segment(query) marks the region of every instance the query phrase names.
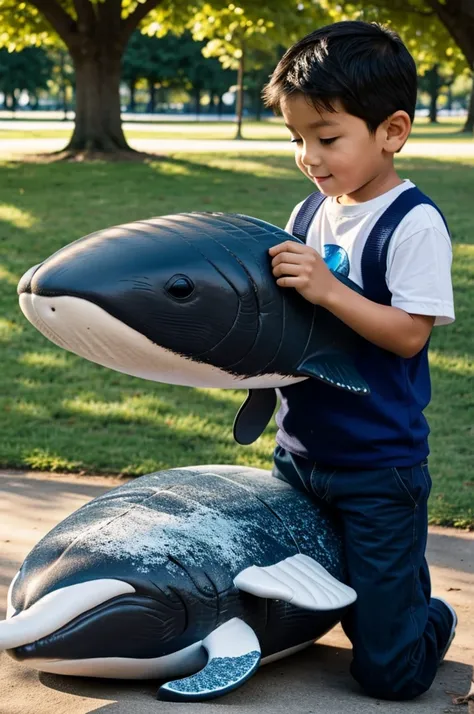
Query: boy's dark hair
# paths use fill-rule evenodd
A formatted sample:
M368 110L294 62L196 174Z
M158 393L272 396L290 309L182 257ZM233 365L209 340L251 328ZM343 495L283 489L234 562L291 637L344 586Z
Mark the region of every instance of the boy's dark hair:
M380 123L397 110L405 110L413 123L417 92L417 76L415 62L397 33L378 24L359 21L343 21L319 28L303 38L288 49L278 64L263 92L263 99L267 106L279 112L282 98L295 93L301 93L318 109L334 111L334 102L339 101L347 112L364 120L370 132L374 133Z

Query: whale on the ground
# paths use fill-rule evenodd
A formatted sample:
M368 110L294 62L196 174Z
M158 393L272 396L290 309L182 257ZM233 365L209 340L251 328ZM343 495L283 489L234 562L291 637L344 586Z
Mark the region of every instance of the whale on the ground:
M83 506L48 533L29 554L10 587L7 620L0 623L0 650L7 650L11 656L40 671L81 676L124 678L150 678L164 680L158 694L161 699L193 701L217 697L243 684L261 665L309 645L339 621L343 612L356 598L355 592L344 583L345 573L340 533L326 512L305 494L276 479L263 470L236 466L211 465L172 469L144 476L114 489Z
M262 433L276 406L275 389L312 377L360 395L369 392L367 385L354 368L351 357L361 340L352 330L326 310L309 303L294 290L279 288L272 274L268 248L286 240L298 240L270 223L239 214L192 213L166 216L105 229L73 242L26 272L18 286L21 309L33 325L55 344L101 365L145 379L188 386L249 389L249 396L234 423L234 437L241 443L251 443ZM358 292L360 288L341 274L336 276Z

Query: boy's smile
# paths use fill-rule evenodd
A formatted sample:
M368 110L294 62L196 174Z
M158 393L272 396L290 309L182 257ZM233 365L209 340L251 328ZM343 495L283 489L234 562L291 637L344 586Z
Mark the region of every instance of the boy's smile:
M377 128L375 134L371 134L365 121L346 112L338 101L333 103L335 111L317 110L303 94L297 93L282 98L281 108L285 123L292 135L292 140L295 144L295 159L298 167L325 195L340 197L340 203L357 203L369 200L390 190L401 182L393 166L394 141L390 117ZM406 137L401 136L394 150L401 148Z

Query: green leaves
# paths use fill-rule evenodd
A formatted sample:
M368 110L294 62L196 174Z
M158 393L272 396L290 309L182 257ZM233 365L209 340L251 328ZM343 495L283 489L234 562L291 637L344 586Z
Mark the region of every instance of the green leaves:
M418 70L422 74L435 63L442 63L451 72L457 74L469 68L465 54L439 16L431 6L430 0L371 0L368 4L364 2L343 2L336 4L331 0L318 0L333 22L342 20L357 19L369 22L378 22L389 26L398 32L417 62ZM446 5L454 5L453 0L446 0ZM474 0L466 0L472 4L474 13ZM455 7L451 8L456 15Z
M22 2L17 3L13 0L0 0L0 26L2 30L0 34L0 46L4 47L10 52L30 46L39 46L50 45L57 41L57 37L48 24L39 10L30 3Z
M272 56L278 46L287 46L306 33L314 26L315 8L296 1L276 0L268 5L259 5L248 0L234 4L219 3L217 0L213 3L203 3L188 21L188 26L196 40L208 40L203 52L206 57L217 56L224 67L236 69L245 46L247 66L253 67L252 50Z

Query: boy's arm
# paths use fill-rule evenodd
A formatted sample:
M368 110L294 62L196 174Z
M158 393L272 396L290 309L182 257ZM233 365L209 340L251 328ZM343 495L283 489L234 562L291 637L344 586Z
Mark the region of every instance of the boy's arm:
M330 273L331 285L329 290L318 303L330 311L364 338L378 346L405 358L413 357L424 347L430 335L435 320L434 316L410 314L396 307L381 305L370 300L356 293L336 279Z
M420 302L418 298L400 300L405 308L381 305L357 294L334 277L319 254L309 246L288 241L270 249L269 253L272 258L272 268L278 284L283 287L293 287L312 303L321 305L333 313L369 341L402 357L412 357L420 351L429 337L435 317L447 313L439 312L439 304ZM430 244L425 245L424 239L416 242L415 247L424 255L433 256ZM419 263L411 259L415 256L411 255L403 258L402 263L406 265L406 260L409 256L409 266L413 265L415 270L419 270ZM433 280L425 256L424 262L429 280ZM421 284L423 279L418 275L414 275L415 282ZM439 256L433 257L434 263L439 265ZM449 274L450 260L445 268ZM418 304L420 313L415 310Z

